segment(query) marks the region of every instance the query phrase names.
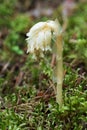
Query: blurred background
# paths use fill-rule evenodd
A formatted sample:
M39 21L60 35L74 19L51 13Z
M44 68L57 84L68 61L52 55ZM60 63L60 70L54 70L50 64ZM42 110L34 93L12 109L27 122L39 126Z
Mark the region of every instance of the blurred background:
M20 85L23 79L24 72L21 72L21 68L26 64L28 56L27 56L26 52L27 48L26 40L26 34L29 30L36 22L49 20L50 19L55 20L57 17L65 31L64 35L64 42L65 40L64 48L64 52L65 60L66 62L66 57L70 58L69 62L73 61L73 63L72 64L80 62L86 69L87 59L87 51L86 47L87 47L86 41L87 35L87 22L86 14L87 12L87 8L86 10L87 5L85 0L53 0L55 1L49 0L0 0L0 86L11 86ZM20 78L21 77L20 81L18 78Z

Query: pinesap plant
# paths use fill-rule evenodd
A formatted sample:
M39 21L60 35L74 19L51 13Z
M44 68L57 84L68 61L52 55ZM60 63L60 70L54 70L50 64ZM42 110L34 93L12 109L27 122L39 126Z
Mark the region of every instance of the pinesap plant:
M58 20L53 21L51 20L48 21L44 22L40 22L34 25L27 34L28 38L26 39L28 44L28 47L27 52L31 53L33 56L33 58L38 58L39 56L44 58L44 52L49 51L53 51L54 47L55 49L54 55L56 56L56 64L55 71L56 75L55 78L57 83L56 90L56 100L59 105L60 108L62 105L62 90L63 74L63 69L62 56L63 46L62 29L58 21ZM53 38L55 42L54 43L53 48L51 45L51 41Z

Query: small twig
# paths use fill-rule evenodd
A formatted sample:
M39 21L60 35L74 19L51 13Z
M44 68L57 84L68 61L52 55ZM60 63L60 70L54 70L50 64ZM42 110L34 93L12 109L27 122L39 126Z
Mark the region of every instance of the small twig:
M56 88L52 81L49 80L50 86L51 87L53 88L55 95L56 93Z

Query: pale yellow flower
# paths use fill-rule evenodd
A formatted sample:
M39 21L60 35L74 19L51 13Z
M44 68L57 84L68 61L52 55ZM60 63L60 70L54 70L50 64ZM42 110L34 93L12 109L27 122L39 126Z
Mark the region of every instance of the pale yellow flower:
M60 28L59 24L57 20L54 21L40 22L34 25L27 34L28 38L27 39L28 47L27 52L35 54L38 52L42 55L43 55L43 52L48 50L51 51L51 47L50 46L52 37L53 37L54 34L55 38L60 32Z

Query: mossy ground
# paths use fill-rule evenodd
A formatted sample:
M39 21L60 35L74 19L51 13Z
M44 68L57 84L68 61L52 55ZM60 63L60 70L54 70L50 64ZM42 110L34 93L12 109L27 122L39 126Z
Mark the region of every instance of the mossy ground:
M7 1L4 0L0 6L0 65L0 130L86 130L87 128L87 4L78 3L78 7L75 13L69 19L69 23L66 31L64 34L64 49L63 53L64 69L63 95L63 107L59 111L59 107L55 100L55 95L53 89L54 85L52 81L52 70L50 66L51 54L47 54L44 61L42 59L37 61L32 60L31 55L26 55L27 45L25 40L26 38L26 33L33 24L37 22L37 18L29 17L25 10L22 14L22 12L15 9L17 0ZM47 19L46 17L41 17L38 21ZM57 17L58 13L56 9L54 16ZM73 43L72 38L75 42Z

